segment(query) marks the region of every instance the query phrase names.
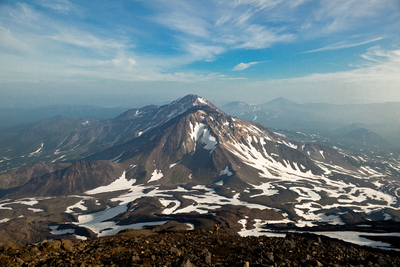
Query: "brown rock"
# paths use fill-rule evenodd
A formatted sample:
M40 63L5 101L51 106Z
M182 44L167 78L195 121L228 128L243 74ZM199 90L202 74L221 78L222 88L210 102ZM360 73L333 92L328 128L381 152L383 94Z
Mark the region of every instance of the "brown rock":
M32 259L31 255L27 252L26 251L22 253L19 255L19 258L25 262L28 262L32 260Z
M60 249L61 247L61 241L57 240L54 240L44 243L44 247L47 249Z
M194 267L196 266L192 264L189 259L185 259L187 260L184 260L178 263L178 267Z
M133 255L135 256L132 256L131 260L132 258L132 261L140 261L140 257L137 255Z
M69 252L73 251L74 246L72 242L69 240L61 240L62 246L63 249L67 251L71 251Z

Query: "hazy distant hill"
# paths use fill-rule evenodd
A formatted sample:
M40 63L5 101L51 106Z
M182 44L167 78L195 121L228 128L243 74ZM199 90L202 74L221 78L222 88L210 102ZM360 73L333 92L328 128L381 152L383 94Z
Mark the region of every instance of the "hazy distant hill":
M278 98L269 102L258 105L249 105L243 102L232 102L220 108L230 115L243 119L259 123L267 127L274 128L287 129L295 131L316 132L336 136L342 136L353 130L360 128L365 128L378 134L387 140L395 147L400 147L400 103L388 102L390 103L340 105L321 103L311 103L299 104L284 98Z
M31 109L14 108L0 109L0 126L9 125L14 125L24 123L29 123L52 117L59 115L62 115L68 118L74 118L93 117L102 118L106 119L115 117L128 110L128 108L118 107L108 108L104 107L92 106L45 106L47 107L29 108Z

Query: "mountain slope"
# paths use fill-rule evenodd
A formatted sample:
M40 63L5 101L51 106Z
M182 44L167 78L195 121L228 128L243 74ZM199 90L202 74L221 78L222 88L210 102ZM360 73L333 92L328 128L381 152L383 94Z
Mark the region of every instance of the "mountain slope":
M51 210L53 218L49 223L48 234L57 235L64 234L73 235L79 238L110 235L126 228L139 228L145 225L158 225L172 219L196 228L209 227L217 223L229 231L250 230L261 231L260 225L292 223L299 226L329 223L338 224L359 222L381 218L400 220L399 192L400 182L397 177L388 177L379 167L373 168L362 165L363 158L351 155L317 144L308 144L290 140L258 124L229 116L204 99L193 95L189 95L162 107L151 106L138 110L131 110L106 123L88 126L92 132L108 124L105 137L115 140L98 147L92 154L64 169L33 178L21 188L0 201L0 219L6 227L22 216L47 216ZM79 229L87 229L84 235Z
M163 124L192 107L211 106L216 109L211 103L204 99L193 95L189 95L168 105L160 106L149 106L138 109L132 109L111 120L100 120L91 118L69 119L63 116L58 116L40 121L36 123L26 126L22 129L15 127L11 128L0 135L0 159L0 171L8 171L24 164L28 164L38 161L45 161L50 163L65 162L74 162L97 152L131 140L152 129ZM114 158L119 155L111 155L107 160Z

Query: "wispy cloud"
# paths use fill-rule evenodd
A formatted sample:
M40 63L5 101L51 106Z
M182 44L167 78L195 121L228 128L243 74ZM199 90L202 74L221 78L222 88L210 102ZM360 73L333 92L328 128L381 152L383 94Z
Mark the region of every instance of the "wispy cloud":
M244 62L240 63L233 68L232 71L242 71L252 66L253 65L255 65L263 62L258 62L242 63Z
M122 42L110 39L101 38L93 35L89 33L76 30L63 29L61 28L58 33L47 37L49 38L63 43L64 43L73 45L79 47L89 48L94 49L123 49L129 47Z
M18 53L22 53L26 55L31 55L36 53L36 50L28 43L24 40L22 36L17 36L11 32L11 30L2 26L0 26L0 40L1 38L0 46L9 51L14 51Z
M337 43L325 46L325 47L320 48L313 50L302 52L303 53L310 53L322 51L326 51L344 49L354 47L370 43L378 41L383 39L383 37L379 37L374 39L361 42L354 43L342 42Z
M241 39L242 43L237 46L237 48L254 49L261 49L270 47L274 44L278 42L288 42L294 40L295 36L292 34L279 34L267 29L266 27L258 25L252 25L246 29L240 39Z
M44 7L50 8L58 12L67 14L72 8L72 4L67 0L42 0L38 2L38 3Z
M193 43L191 43L186 45L185 44L185 48L189 53L192 56L197 60L201 60L210 61L208 62L215 60L216 55L223 53L226 50L222 47L216 46L211 46Z
M325 83L329 84L333 83L338 84L360 84L358 85L367 84L388 84L396 85L400 84L400 50L385 51L376 46L375 48L371 49L365 54L361 55L363 57L376 63L370 66L362 66L350 71L342 71L330 73L316 73L306 76L297 78L285 79L279 80L282 81L296 83ZM379 61L374 58L380 58Z

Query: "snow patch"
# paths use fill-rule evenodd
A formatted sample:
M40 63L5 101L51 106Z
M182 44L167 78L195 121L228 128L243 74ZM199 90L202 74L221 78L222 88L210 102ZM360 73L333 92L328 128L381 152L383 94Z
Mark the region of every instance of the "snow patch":
M163 176L163 172L162 174L161 170L159 170L155 169L152 174L152 176L148 182L148 183L151 182L156 181L162 178Z
M233 173L229 171L229 167L227 165L226 168L220 172L220 176L224 175L231 176L233 175Z
M34 212L41 212L45 210L41 209L33 208L28 208L28 210L30 210Z
M210 155L217 146L218 142L215 137L211 135L211 132L207 129L205 129L204 132L204 134L201 140L202 143L206 144L204 148L204 149L211 150L210 153Z
M127 181L126 176L126 172L124 171L122 175L116 180L110 184L106 186L101 186L91 190L85 192L85 194L92 195L106 192L110 192L124 190L130 189L132 186L136 181L136 179Z
M43 144L42 142L40 146L36 151L29 153L28 157L31 157L36 155L40 153L44 146L44 142Z

